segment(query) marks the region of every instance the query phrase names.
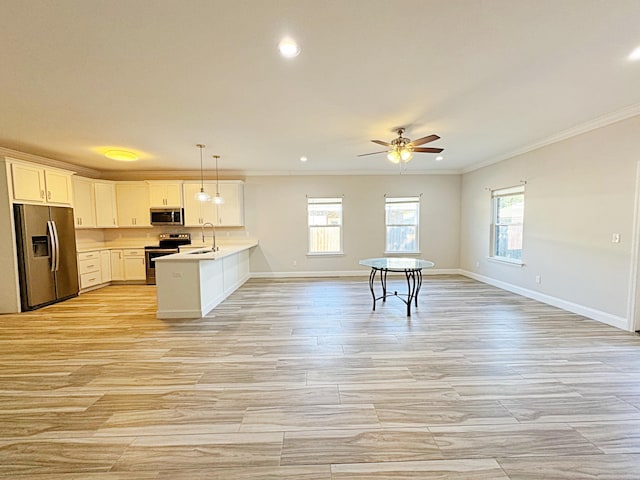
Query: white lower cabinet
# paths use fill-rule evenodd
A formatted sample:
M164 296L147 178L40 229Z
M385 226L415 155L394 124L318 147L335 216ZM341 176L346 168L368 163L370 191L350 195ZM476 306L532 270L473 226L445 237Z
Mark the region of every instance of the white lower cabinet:
M101 250L100 253L101 277L102 283L106 283L112 281L111 266L111 252L108 250Z
M126 248L124 249L112 249L110 253L111 281L137 281L146 279L145 257L143 248Z
M95 251L78 253L78 270L80 281L80 289L82 290L91 288L111 281L110 250L97 250Z
M144 249L123 249L124 269L124 280L146 280L145 257Z
M116 250L111 250L111 259L110 257L111 265L111 277L113 281L120 281L124 280L124 263L123 250L118 249Z

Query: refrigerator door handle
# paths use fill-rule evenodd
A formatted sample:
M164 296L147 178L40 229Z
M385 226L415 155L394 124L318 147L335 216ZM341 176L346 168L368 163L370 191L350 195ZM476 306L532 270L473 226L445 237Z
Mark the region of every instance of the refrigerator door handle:
M47 221L47 227L48 235L50 240L51 248L51 254L50 252L51 260L51 269L50 267L51 272L57 271L58 252L57 237L57 231L55 230L55 226L53 221Z
M55 239L55 271L59 271L60 259L60 247L58 234L57 227L55 221L52 220L51 223L53 228L53 232Z

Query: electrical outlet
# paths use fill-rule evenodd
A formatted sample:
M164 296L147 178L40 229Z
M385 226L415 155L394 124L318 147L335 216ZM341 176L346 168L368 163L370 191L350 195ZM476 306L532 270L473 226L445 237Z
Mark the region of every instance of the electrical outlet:
M541 283L541 277L540 275L536 275L535 280L536 283L539 284Z
M476 267L480 267L480 262L478 261L476 261Z
M297 261L295 260L293 260L292 264L295 268L297 265Z
M612 243L620 243L620 234L618 233L613 233L612 236Z

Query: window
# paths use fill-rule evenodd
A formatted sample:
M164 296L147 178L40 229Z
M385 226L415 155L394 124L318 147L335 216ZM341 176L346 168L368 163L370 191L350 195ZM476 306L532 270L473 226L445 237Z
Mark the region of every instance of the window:
M420 197L385 197L385 206L386 240L385 253L419 253L419 228L420 206Z
M337 254L342 253L342 198L308 198L308 229L309 231L308 254Z
M522 257L524 206L524 186L513 187L492 191L492 209L493 213L492 232L492 246L491 257L499 259L521 263Z

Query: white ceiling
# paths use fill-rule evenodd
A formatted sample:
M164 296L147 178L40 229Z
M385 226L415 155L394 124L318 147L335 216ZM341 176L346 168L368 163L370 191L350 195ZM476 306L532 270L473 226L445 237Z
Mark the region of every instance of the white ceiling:
M0 34L0 146L40 155L99 170L198 170L200 161L196 143L206 143L205 169L213 166L212 154L221 154L220 168L227 171L300 173L313 172L374 173L397 170L382 154L358 158L358 154L382 150L370 139L392 140L394 127L406 126L409 139L436 133L442 138L427 146L444 147L445 160L437 163L433 154L416 154L407 171L460 171L502 158L595 119L640 105L640 62L629 62L626 57L640 42L640 0L45 0L0 0L3 23ZM107 145L143 152L140 162L126 163L105 159L96 150ZM276 46L284 34L297 38L303 51L295 60L280 58Z

